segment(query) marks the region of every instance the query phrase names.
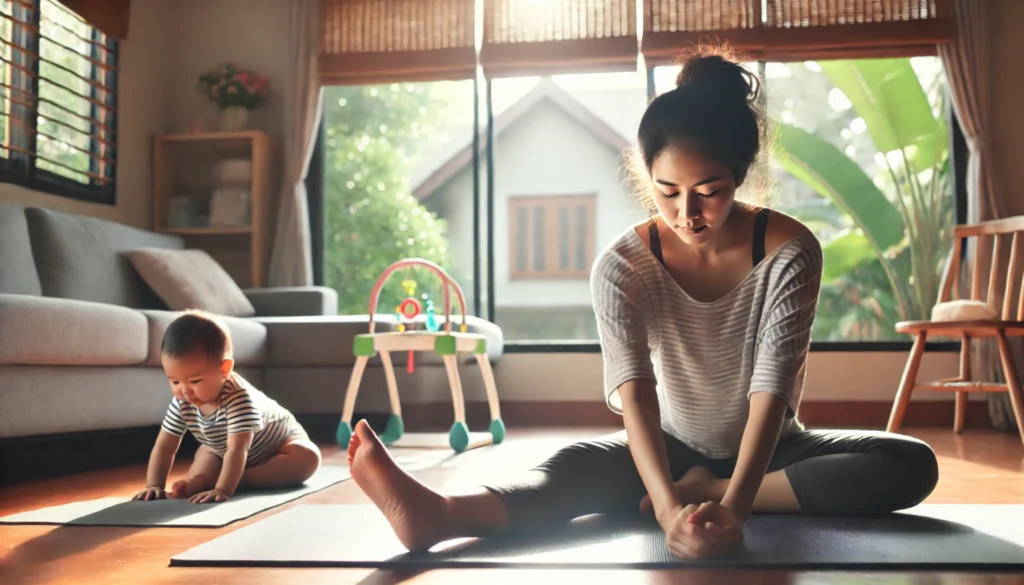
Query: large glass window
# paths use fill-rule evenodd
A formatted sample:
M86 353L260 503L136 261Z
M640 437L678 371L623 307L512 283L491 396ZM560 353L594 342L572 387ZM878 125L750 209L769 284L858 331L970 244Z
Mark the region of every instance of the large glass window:
M439 264L457 280L467 297L467 307L473 307L474 249L473 226L473 80L330 87L324 89L324 218L323 283L338 290L340 314L366 314L374 284L383 271L395 261L417 256ZM427 270L417 269L389 279L381 294L378 313L391 314L408 294L402 283L408 279L416 282L415 296L422 302L423 293L438 300L443 292L437 279Z
M493 149L494 187L494 320L502 329L506 343L592 342L598 339L589 278L594 258L615 239L647 215L629 194L622 158L624 150L635 143L635 133L646 104L646 80L640 72L494 79L491 92L502 100L494 118L495 135Z
M327 88L325 96L325 283L339 289L342 313L365 313L372 282L389 263L406 256L422 256L441 263L455 276L480 314L501 326L507 344L597 343L589 280L592 262L612 241L648 215L629 192L622 153L635 143L636 130L648 100L648 80L638 72L495 79L481 95L478 134L474 143L473 81ZM954 209L948 88L938 57L746 64L762 80L777 142L772 164L772 206L807 223L824 245L825 275L813 337L816 342L906 340L892 330L897 320L926 318L937 295ZM651 70L655 94L673 88L678 67L666 66ZM380 310L385 311L404 294L396 278ZM492 113L494 143L487 153L488 104ZM488 200L493 221L488 234Z

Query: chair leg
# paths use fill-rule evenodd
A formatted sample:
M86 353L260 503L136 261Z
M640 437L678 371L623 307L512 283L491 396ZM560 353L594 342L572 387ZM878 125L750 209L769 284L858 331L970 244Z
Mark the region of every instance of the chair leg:
M1015 418L1018 429L1022 442L1024 442L1024 399L1009 343L1004 332L1000 330L997 334L1001 360Z
M893 433L898 431L905 415L917 377L927 336L927 332L921 332L916 337L895 399L886 430Z
M965 382L971 381L972 377L970 357L971 347L971 338L965 335L962 339L960 358L960 379ZM955 417L953 430L955 434L962 434L967 407L968 393L964 391L956 391L955 412Z

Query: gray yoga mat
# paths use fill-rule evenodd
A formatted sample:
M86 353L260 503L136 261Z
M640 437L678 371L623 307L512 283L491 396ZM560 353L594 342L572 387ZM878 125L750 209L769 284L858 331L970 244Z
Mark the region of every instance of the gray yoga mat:
M0 517L0 524L47 524L93 526L163 526L186 527L221 527L320 490L350 478L348 467L339 466L324 466L302 486L289 488L239 491L229 501L213 504L194 504L185 499L166 499L151 501L133 501L129 499L112 497L76 502Z
M379 512L371 506L335 505L299 505L172 557L172 566L328 566L394 568L530 567L553 568L662 568L686 566L745 568L862 569L1024 569L1024 505L926 505L879 519L771 515L754 516L746 523L743 547L726 558L683 562L673 557L664 544L664 536L655 522L644 519L614 520L597 516L582 518L557 531L546 531L534 537L457 540L440 544L427 553L409 554L402 547Z

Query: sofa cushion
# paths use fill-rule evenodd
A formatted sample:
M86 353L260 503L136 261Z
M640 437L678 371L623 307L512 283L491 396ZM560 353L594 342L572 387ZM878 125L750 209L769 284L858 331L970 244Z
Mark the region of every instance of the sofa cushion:
M150 287L172 310L179 311L198 309L225 316L244 317L252 316L256 313L253 305L228 273L206 251L198 249L174 250L155 248L142 248L125 253L142 278Z
M267 329L262 323L249 319L226 316L218 316L228 329L231 335L235 361L238 366L254 366L264 364L267 356ZM161 366L161 344L166 329L180 313L160 310L142 310L140 311L149 321L148 343L149 351L145 361L145 365Z
M145 361L149 344L148 324L145 316L138 311L119 306L73 300L21 295L0 294L0 365L135 365Z
M29 207L25 209L36 267L38 271L43 294L47 296L98 302L135 308L162 309L168 308L144 282L122 252L148 247L175 249L184 249L184 241L176 236L159 234L96 218L66 214L45 209Z
M39 277L33 259L32 247L24 211L20 206L0 203L0 293L34 295L43 295Z
M354 364L353 341L356 335L369 333L367 315L344 315L340 316L270 317L256 317L258 321L266 325L268 333L268 366L350 366ZM499 358L503 350L503 336L500 328L488 321L471 316L467 318L467 332L483 334L487 340L487 353L492 362ZM398 331L394 315L380 315L375 326L375 332L391 332ZM415 364L442 364L441 360L431 352L419 352L414 359ZM406 364L408 352L394 352L391 359L396 366ZM472 356L466 356L467 361L476 361ZM379 364L379 356L370 361Z

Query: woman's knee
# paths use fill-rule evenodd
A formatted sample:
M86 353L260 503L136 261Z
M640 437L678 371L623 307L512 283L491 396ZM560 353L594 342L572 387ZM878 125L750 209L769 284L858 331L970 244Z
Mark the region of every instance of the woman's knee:
M910 508L923 502L934 490L938 483L939 473L937 458L932 448L926 443L918 439L909 437L898 437L887 450L891 455L891 467L888 471L894 480L892 488L894 510Z

